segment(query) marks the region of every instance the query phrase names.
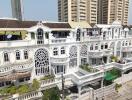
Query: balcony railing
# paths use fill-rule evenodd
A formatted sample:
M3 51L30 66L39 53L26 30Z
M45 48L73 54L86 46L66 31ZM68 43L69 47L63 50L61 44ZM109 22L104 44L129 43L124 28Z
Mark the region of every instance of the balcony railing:
M55 39L50 39L49 42L51 44L64 43L69 43L74 41L75 43L75 39L73 38L53 38Z
M30 72L31 71L33 66L31 62L29 63L24 64L26 63L16 63L5 65L0 67L0 76L8 75L12 73L13 71L20 72Z
M77 84L82 84L86 82L87 82L100 78L102 78L104 75L102 71L98 71L98 72L88 74L82 75L84 76L79 76L75 74L75 73L71 76L74 83L75 82Z
M58 57L51 57L50 61L51 59L51 63L65 63L69 62L69 58L67 57L60 57L62 58Z
M37 99L37 100L42 98L43 95L42 92L36 91L37 92L32 92L22 95L17 95L13 97L7 99L10 100L26 100Z
M103 50L94 50L96 51L92 50L94 51L89 51L89 57L94 58L96 58L104 56L111 55L112 54L112 50L110 49L107 49Z
M96 58L104 56L103 55L103 51L89 51L89 57L92 58Z
M120 69L122 70L126 70L127 69L132 68L132 62L127 62L129 63L120 64L122 63L115 63L115 66Z
M22 46L35 45L35 41L27 40L17 40L15 41L0 41L0 48L9 47L15 47Z
M128 52L132 51L132 47L122 47L122 52Z

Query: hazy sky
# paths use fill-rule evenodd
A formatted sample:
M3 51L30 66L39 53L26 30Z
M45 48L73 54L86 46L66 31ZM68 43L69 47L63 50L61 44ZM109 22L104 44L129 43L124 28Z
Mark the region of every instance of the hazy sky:
M46 20L55 21L59 20L57 18L57 0L23 0L24 8L24 18L27 20ZM1 1L0 4L0 17L9 17L13 16L11 14L11 6L10 1L12 0L0 0ZM130 0L129 13L129 24L132 24L132 0Z

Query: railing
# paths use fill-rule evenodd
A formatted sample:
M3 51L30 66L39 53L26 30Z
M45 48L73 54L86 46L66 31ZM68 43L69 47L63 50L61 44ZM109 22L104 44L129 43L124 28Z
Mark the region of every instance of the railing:
M69 61L68 57L60 58L56 57L58 58L54 57L51 57L50 61L51 59L51 63L64 63L69 62Z
M50 84L55 82L55 79L49 79L45 80L41 80L41 86L43 86L50 85Z
M10 64L12 65L1 67L0 68L0 76L8 75L12 73L13 71L14 70L18 72L24 72L31 71L33 66L31 65L33 64L19 64L21 65L17 64Z
M106 86L96 90L94 90L94 100L96 100L96 98L98 98L111 94L113 92L115 92L115 84L111 84L113 85Z
M0 48L9 47L15 47L22 46L35 45L35 40L34 42L30 40L17 40L13 41L0 41Z
M121 76L123 77L118 78L115 80L114 81L114 82L119 84L123 84L127 82L132 80L132 72L128 73L130 74L125 74Z
M61 39L63 38L59 39L53 39L52 38L51 43L65 43L66 41L66 39Z
M89 51L89 56L92 58L96 58L94 57L98 58L96 57L101 57L105 55L111 55L112 54L112 50L110 49L107 49L103 50L94 50L96 51L92 50L94 51Z
M90 36L89 39L91 41L101 41L102 39L102 37L100 36Z
M100 41L104 39L100 36L85 36L83 39L83 41Z
M75 42L75 39L73 38L54 38L56 39L51 39L49 40L50 44L65 43Z
M132 47L128 46L130 47L126 46L128 47L122 47L122 52L128 52L132 51Z
M15 97L10 98L7 100L27 100L34 99L38 99L42 98L43 95L42 92L37 91L35 92L31 92L23 95L19 95Z
M89 51L89 57L93 58L97 57L96 58L98 57L102 57L103 55L103 51Z
M123 70L128 69L126 68L131 68L132 66L132 62L130 62L123 64L119 63L115 63L115 66L120 69Z
M115 62L111 62L113 63L101 64L103 65L91 66L99 70L105 70L103 69L107 70L113 68L115 64Z
M85 82L91 81L97 79L98 78L102 78L104 76L103 71L99 71L97 72L88 74L82 75L84 76L79 76L74 73L73 74L72 76L71 74L72 81L77 84L79 85L84 83Z

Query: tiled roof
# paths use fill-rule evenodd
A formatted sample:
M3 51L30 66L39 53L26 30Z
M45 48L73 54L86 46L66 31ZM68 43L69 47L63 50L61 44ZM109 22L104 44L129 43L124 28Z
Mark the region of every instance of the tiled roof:
M29 28L33 26L37 25L38 21L25 21L11 20L5 19L7 20L3 19L0 19L0 28ZM45 22L47 23L43 23L44 25L50 28L70 28L72 27L68 24L70 23L53 23L55 22L51 23Z
M37 21L24 21L12 20L8 20L0 19L0 28L28 28L33 26L37 24Z
M71 27L69 23L43 23L44 25L50 28L71 28Z

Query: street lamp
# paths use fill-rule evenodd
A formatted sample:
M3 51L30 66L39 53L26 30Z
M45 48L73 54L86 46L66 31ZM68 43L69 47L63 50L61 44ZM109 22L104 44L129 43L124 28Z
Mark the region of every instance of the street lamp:
M65 96L64 98L64 84L65 80L62 72L61 76L62 80L62 100L64 100Z

